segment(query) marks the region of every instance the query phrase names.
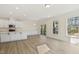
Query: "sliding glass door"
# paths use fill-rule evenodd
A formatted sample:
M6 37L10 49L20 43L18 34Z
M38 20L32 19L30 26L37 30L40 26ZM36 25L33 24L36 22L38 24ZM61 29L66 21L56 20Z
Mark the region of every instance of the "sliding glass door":
M79 37L79 17L73 17L69 19L68 20L68 35L76 35L74 36L78 35Z

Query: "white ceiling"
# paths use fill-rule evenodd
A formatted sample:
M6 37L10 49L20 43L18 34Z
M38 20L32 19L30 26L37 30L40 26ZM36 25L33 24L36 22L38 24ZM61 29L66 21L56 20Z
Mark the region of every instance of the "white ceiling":
M9 17L7 18L12 17L19 19L25 20L29 19L36 20L42 18L49 17L47 16L51 17L59 15L73 10L79 9L79 5L75 4L55 4L50 6L52 7L46 8L45 8L43 4L0 4L0 17L4 17L2 18ZM17 6L19 9L16 9ZM10 13L11 13L11 14L10 15ZM24 17L24 15L25 15L25 16Z

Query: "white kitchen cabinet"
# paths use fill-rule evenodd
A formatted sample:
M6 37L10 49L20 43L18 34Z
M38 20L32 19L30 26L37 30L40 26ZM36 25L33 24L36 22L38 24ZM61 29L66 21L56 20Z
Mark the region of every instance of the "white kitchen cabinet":
M9 23L8 25L8 23L9 22L4 20L3 22L3 26L4 28L8 28Z
M15 41L16 40L16 36L15 32L13 32L11 33L10 31L9 36L10 41Z
M24 26L22 22L18 21L15 22L16 28L22 28Z
M8 24L13 24L14 25L16 20L14 19L9 19Z
M18 27L22 27L23 23L21 21L17 21L13 19L7 20L9 19L0 19L0 27L7 27L7 29L9 24L15 25L18 29Z
M0 20L0 27L3 28L4 26L4 28L8 27L8 21L6 20Z
M0 33L1 38L1 42L7 42L11 41L22 40L27 39L27 35L25 33L19 32L10 32L8 33Z
M16 36L17 40L22 40L21 37L21 35L19 31L18 33L16 33L17 38Z
M4 23L5 25L4 21L5 22L4 20L0 20L0 26L1 28L4 27Z
M27 37L27 33L26 32L22 32L21 34L21 38L24 39L28 38Z
M9 37L10 36L6 34L8 33L0 33L1 35L0 34L1 38L1 42L6 42L10 41Z

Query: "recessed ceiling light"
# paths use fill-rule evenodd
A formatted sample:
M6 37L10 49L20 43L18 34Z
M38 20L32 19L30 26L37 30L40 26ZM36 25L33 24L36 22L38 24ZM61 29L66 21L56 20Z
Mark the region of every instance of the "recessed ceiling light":
M16 7L16 10L20 9L18 8L20 7Z
M9 12L9 14L13 14L13 12Z
M36 26L36 24L32 24L35 26Z
M23 15L26 16L26 14Z
M48 8L52 5L50 4L45 4L44 6L47 8Z
M47 16L49 18L53 16Z

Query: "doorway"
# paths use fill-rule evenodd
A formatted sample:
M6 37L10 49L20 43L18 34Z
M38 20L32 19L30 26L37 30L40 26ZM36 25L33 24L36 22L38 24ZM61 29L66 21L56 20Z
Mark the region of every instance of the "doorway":
M46 35L46 24L42 24L44 25L41 25L40 34L42 35Z

